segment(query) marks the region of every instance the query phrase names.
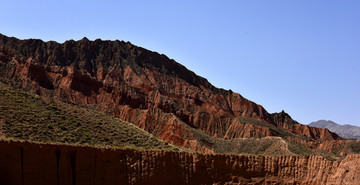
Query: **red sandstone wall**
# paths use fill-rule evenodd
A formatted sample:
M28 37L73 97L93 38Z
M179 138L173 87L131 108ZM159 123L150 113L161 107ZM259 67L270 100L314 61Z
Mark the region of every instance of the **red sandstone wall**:
M289 156L275 157L249 156L217 155L196 154L156 151L143 151L103 149L88 147L79 147L64 145L36 144L25 142L16 142L0 141L0 184L29 185L51 184L58 185L71 185L120 184L216 184L232 183L249 184L285 184L289 183L304 184L360 184L360 156L352 155L341 161L329 161L320 156L300 157Z

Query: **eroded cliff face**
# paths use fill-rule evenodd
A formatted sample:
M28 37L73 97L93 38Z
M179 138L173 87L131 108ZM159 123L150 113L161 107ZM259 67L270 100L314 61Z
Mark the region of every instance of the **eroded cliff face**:
M293 120L287 115L281 114L270 114L261 106L244 98L240 94L216 88L205 79L198 76L181 65L163 55L134 46L128 42L95 40L91 42L85 38L79 41L68 41L62 44L54 42L44 42L35 39L21 40L0 35L0 55L1 79L9 82L40 95L51 96L72 103L95 106L97 110L109 113L126 121L131 122L143 129L170 143L203 152L214 152L212 146L206 144L194 136L193 129L198 129L210 136L228 139L253 137L284 136L268 125L284 129L290 133L304 136L315 145L319 141L330 141L340 139L337 135L330 132L326 129L318 129L302 125ZM262 124L256 124L239 118L250 118Z
M95 148L83 146L75 146L51 144L37 144L25 142L0 141L0 184L23 184L27 185L38 184L87 184L190 184L316 184L360 184L360 155L350 155L341 161L330 161L320 156L290 156L272 157L228 155L213 155L156 151L141 151L101 148Z

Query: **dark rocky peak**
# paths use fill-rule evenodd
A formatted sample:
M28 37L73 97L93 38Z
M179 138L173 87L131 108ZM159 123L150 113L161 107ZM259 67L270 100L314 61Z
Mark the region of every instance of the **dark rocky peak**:
M277 113L273 113L272 116L277 119L283 122L285 119L292 119L289 114L287 114L283 109L281 112Z
M290 129L295 129L295 125L296 125L299 123L297 122L291 118L292 117L283 110L281 112L277 113L275 113L271 114L271 116L276 125Z
M45 42L38 39L34 39L20 40L16 38L0 35L0 45L10 48L15 50L25 57L33 57L37 59L41 65L52 66L56 65L61 66L74 66L79 69L84 69L94 75L95 71L100 68L110 69L116 66L119 67L131 66L133 70L140 74L142 73L143 68L147 68L151 70L155 70L165 74L179 78L184 80L190 84L198 87L203 86L212 90L219 90L211 85L206 79L199 76L182 65L162 54L157 53L134 45L129 42L119 41L103 41L99 39L92 41L85 37L79 41L69 40L61 44L53 41Z
M83 37L80 41L81 42L90 42L90 41L87 37Z

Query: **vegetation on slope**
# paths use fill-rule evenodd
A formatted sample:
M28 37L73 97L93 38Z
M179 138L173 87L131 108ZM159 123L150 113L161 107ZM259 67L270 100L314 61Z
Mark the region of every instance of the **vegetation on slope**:
M9 86L0 81L0 138L40 142L53 143L83 144L93 146L106 146L120 148L147 149L156 150L184 151L184 149L176 146L171 145L138 128L130 123L122 121L113 117L86 107L81 107L77 105L68 104L40 97ZM240 117L241 121L247 124L252 124L260 126L266 126L283 137L247 138L241 138L229 140L210 136L197 129L190 128L193 135L204 145L214 149L216 153L231 153L251 155L304 155L319 154L332 159L338 159L339 155L342 151L349 151L352 153L360 153L359 142L353 141L346 141L343 146L337 146L330 152L312 150L304 146L291 142L291 138L298 137L285 130L271 125L266 125L254 119Z
M231 153L235 154L258 155L276 156L285 155L310 155L315 152L305 147L287 140L285 136L279 137L248 138L226 139L215 137L211 137L199 130L191 128L192 132L197 139L204 145L214 149L216 153ZM255 123L260 124L257 120L247 118L247 124ZM291 134L286 131L280 128L276 128L278 132L284 132L287 134Z
M138 128L131 124L93 110L73 105L57 102L51 99L47 100L34 95L8 86L0 82L0 137L22 140L41 142L63 143L76 144L85 144L93 146L108 146L122 148L165 150L177 151L182 150L180 147L173 146L156 138L150 134Z
M0 82L0 136L7 138L40 142L64 143L75 144L85 144L93 146L108 146L122 148L171 150L175 151L184 150L179 147L174 146L160 140L148 133L127 122L125 122L111 116L93 110L93 109L65 103L43 98L11 87ZM217 153L231 153L261 155L294 155L308 154L312 153L308 151L304 153L303 150L299 150L297 145L291 144L278 137L260 138L248 138L227 140L221 138L211 137L199 130L192 129L193 134L202 142L212 146ZM246 120L247 123L261 124L263 123L256 123Z

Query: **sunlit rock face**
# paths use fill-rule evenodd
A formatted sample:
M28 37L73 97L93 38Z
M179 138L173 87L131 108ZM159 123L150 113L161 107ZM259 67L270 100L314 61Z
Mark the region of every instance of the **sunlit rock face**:
M271 136L297 135L294 142L317 148L320 142L339 140L339 136L325 129L315 128L300 124L293 120L285 112L270 114L260 105L248 100L237 93L217 88L204 79L168 57L122 41L103 41L99 39L90 42L87 38L77 41L71 40L61 44L54 42L44 42L36 39L20 40L0 35L0 78L8 83L43 96L50 96L71 103L90 106L98 110L132 123L165 141L172 144L203 152L214 153L219 152L208 139L208 137L215 137L228 140L240 138L260 138ZM277 128L281 128L281 132Z

